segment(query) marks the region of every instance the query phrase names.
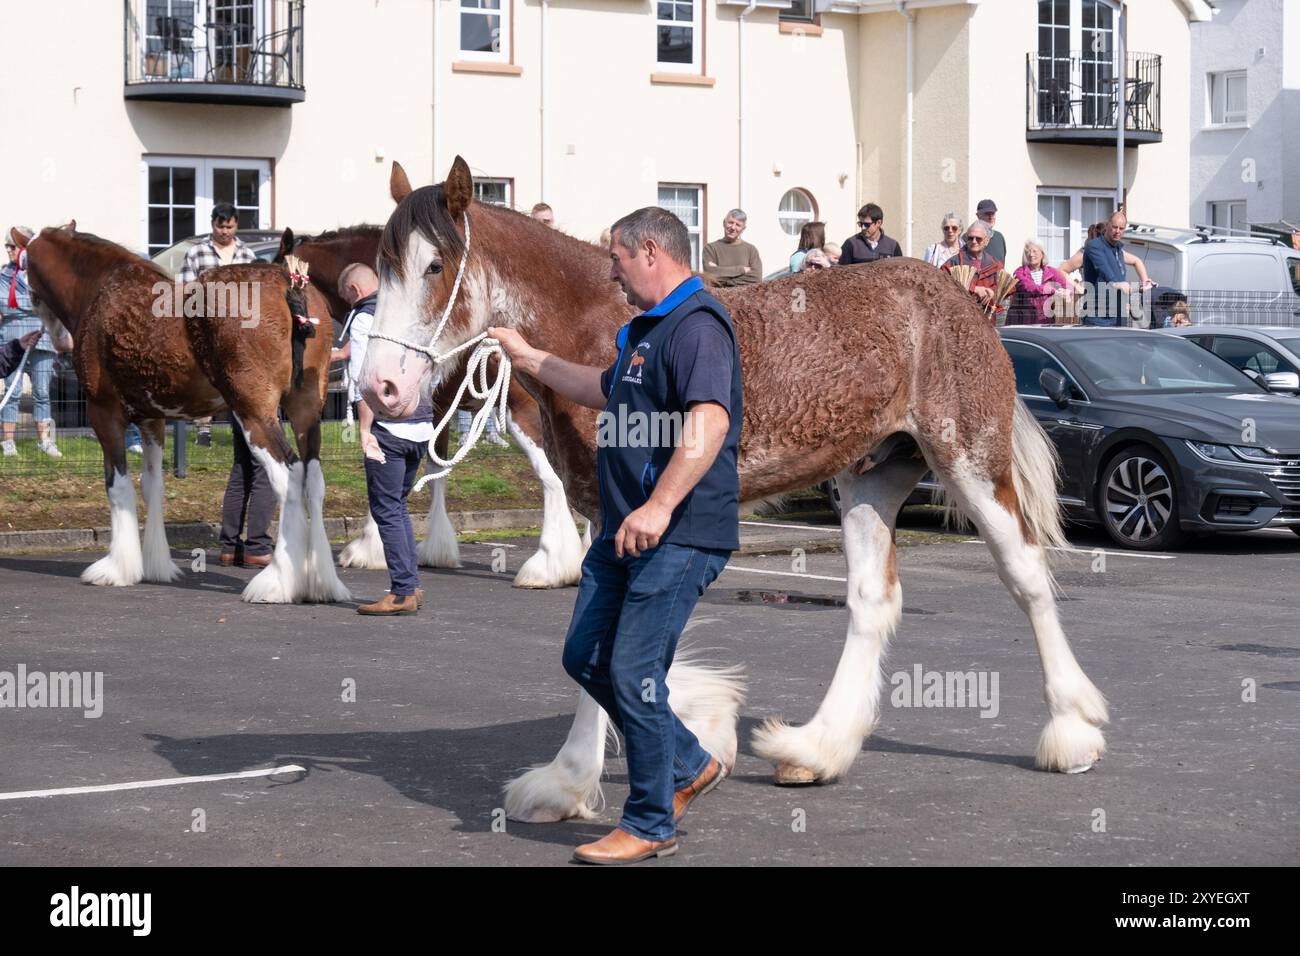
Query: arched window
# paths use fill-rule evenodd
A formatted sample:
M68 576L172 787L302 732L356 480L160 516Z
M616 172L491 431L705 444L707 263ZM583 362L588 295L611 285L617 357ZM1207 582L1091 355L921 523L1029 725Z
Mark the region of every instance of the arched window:
M794 188L785 193L780 202L778 216L781 228L788 235L797 239L804 225L817 219L817 210L816 203L811 194L801 188Z

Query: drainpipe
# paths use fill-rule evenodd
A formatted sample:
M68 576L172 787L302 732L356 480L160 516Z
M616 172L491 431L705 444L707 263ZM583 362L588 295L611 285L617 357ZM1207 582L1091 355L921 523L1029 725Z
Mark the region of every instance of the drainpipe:
M745 68L744 24L746 16L756 8L757 0L749 0L748 5L740 12L738 20L738 198L737 206L745 210L745 148L744 144L745 92L746 83Z
M431 152L432 182L441 182L437 153L439 142L438 134L440 105L439 93L440 83L440 54L438 25L441 0L432 0L432 107L431 130Z
M897 0L897 10L906 20L906 109L905 132L905 235L904 254L912 256L913 214L913 158L914 90L914 46L915 14L907 9L906 0Z
M1117 2L1117 38L1116 42L1117 74L1116 110L1117 124L1116 144L1117 152L1116 212L1120 210L1124 203L1126 118L1127 104L1126 61L1124 41L1125 16L1123 0Z
M539 201L547 203L549 196L547 177L547 157L549 149L549 142L546 110L548 86L547 61L548 44L547 39L547 16L549 8L549 0L541 0L540 49L540 103L539 107L540 121L540 194Z

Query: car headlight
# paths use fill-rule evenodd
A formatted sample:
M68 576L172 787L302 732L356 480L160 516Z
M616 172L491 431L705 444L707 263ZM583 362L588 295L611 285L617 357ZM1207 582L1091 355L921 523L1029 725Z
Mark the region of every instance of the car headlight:
M1186 444L1196 453L1207 460L1229 463L1237 463L1241 461L1233 453L1232 449L1228 446L1204 442L1187 440Z
M1265 464L1278 464L1279 460L1275 455L1271 455L1263 449L1241 446L1232 446L1232 451L1239 457L1244 460L1256 463Z

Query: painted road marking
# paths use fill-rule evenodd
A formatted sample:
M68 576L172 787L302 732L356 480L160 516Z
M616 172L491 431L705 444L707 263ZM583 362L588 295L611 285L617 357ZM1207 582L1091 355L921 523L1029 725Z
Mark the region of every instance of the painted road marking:
M286 765L270 768L232 773L180 777L102 785L0 793L0 800L10 800L78 794L112 792L183 785L193 783L212 782L263 777L287 773L307 773L306 769L297 765Z

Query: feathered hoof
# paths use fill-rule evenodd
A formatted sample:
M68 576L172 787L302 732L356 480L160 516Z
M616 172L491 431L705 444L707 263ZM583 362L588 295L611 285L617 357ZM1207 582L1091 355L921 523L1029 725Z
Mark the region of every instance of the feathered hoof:
M387 566L384 556L382 544L376 531L375 535L363 534L347 544L339 554L337 561L338 567L368 570L385 570Z
M295 595L280 573L274 561L253 578L242 592L241 599L247 603L290 604L296 603Z
M147 570L142 579L151 583L171 583L181 578L184 574L174 561L168 560Z
M554 559L544 552L539 551L526 561L517 573L513 583L513 587L527 589L554 589L577 585L581 577L581 559L569 563Z
M110 554L98 560L84 570L81 575L81 580L85 583L97 586L108 586L119 587L130 586L140 583L143 579L143 568L123 568L122 563Z
M774 782L777 786L790 787L796 787L813 785L818 782L817 775L812 769L782 762L778 764L774 771Z
M1100 729L1075 713L1053 717L1041 734L1036 752L1036 764L1039 769L1070 774L1085 773L1098 762L1105 751L1104 737Z
M555 762L530 769L504 786L504 802L508 819L526 823L550 823L570 819L591 819L596 815L594 807L599 804L600 790L598 781L591 790L569 780L556 766Z

